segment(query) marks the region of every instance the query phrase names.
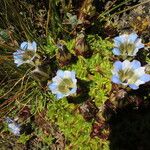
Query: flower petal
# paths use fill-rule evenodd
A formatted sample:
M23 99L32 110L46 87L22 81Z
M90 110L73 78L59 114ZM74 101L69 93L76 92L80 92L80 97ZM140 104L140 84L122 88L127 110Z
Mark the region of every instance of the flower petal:
M132 54L132 55L129 56L136 56L136 55L139 50L139 48L135 48Z
M56 94L56 98L59 99L60 99L64 97L65 97L65 95L59 92L59 93Z
M18 60L16 61L15 62L15 63L17 66L18 67L24 63L24 61L23 63L20 59L20 61Z
M64 78L72 78L72 75L70 71L64 71Z
M35 51L35 50L31 42L28 42L27 50L30 50Z
M32 42L32 47L35 52L36 52L37 48L37 45L35 41Z
M134 43L138 37L139 36L135 33L131 33L130 35L129 33L128 40L128 41Z
M119 77L114 75L111 80L112 80L113 83L120 84L121 82L119 78Z
M58 76L56 76L51 80L54 82L58 84L62 81L62 78Z
M24 63L24 61L22 59L24 51L20 50L17 50L17 52L14 52L13 55L14 59L14 63L17 64L17 68L18 67Z
M69 93L69 94L73 94L76 93L77 87L76 87L72 89L71 90Z
M58 91L57 87L59 86L55 83L52 83L48 85L49 88L53 94L56 94Z
M28 42L22 42L20 46L20 47L22 50L26 50L28 47Z
M130 61L126 60L122 62L122 70L124 70L131 67Z
M14 122L11 118L7 117L6 117L5 121L7 121L5 122L9 124Z
M62 78L64 78L64 71L62 70L58 70L56 74L58 74L56 75Z
M129 86L130 88L135 90L139 88L139 87L134 84L129 84Z
M144 48L144 44L142 42L141 44L141 39L138 39L135 44L136 48L138 48L139 49Z
M13 53L13 57L14 56L17 58L22 58L24 53L26 53L22 50L17 50L17 51Z
M127 39L128 35L127 34L123 34L123 35L118 36L114 38L115 45L116 44L118 43L116 42L124 43Z
M77 79L72 79L74 85L76 85L77 81Z
M17 124L13 123L9 123L11 124L8 124L8 129L9 127L10 131L16 135L19 135L20 133L20 128Z
M135 82L136 87L137 86L138 86L145 83L145 82L139 79Z
M114 47L119 48L121 43L121 42L114 40Z
M145 73L145 67L141 67L134 70L134 72L138 77L139 77L143 76Z
M118 55L116 56L121 55L121 53L119 49L117 48L113 48L113 50L112 50L114 55Z
M144 74L144 75L140 77L140 81L141 80L145 82L149 82L150 80L150 75L148 74Z
M114 69L118 71L122 69L122 62L120 61L116 61L113 66L116 68Z
M134 59L131 63L132 69L134 69L134 70L141 67L141 63L139 61L135 60Z
M75 79L75 71L71 71L71 78L74 79ZM76 79L76 81L77 81L77 80Z

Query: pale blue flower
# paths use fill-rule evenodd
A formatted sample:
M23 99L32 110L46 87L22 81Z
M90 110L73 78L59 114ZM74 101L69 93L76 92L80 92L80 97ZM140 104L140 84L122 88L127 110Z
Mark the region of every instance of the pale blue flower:
M48 83L48 87L54 95L55 93L57 98L57 99L61 99L62 98L76 93L77 87L77 80L75 76L75 72L73 71L68 71L58 70L56 75L53 79L52 77L52 83Z
M122 62L120 61L116 61L114 64L114 70L111 72L113 73L112 82L116 83L117 84L121 84L125 86L128 86L133 89L138 89L139 87L139 85L144 84L149 81L150 81L150 75L145 73L145 67L141 67L141 63L139 61L135 60L134 60L131 62L127 60L126 60Z
M6 118L6 122L8 125L8 129L15 135L20 135L20 126L16 123L15 122L15 121L8 117Z
M114 46L113 51L114 55L120 55L131 56L135 56L139 50L139 49L144 48L144 44L141 43L141 40L136 33L130 33L132 34L127 35L129 34L125 34L115 37L114 40Z
M18 67L23 64L26 63L31 63L32 61L35 57L36 52L37 48L37 46L36 42L31 42L33 43L29 42L23 42L22 44L21 42L20 48L21 49L19 49L15 52L13 54L15 64L16 62L17 67Z

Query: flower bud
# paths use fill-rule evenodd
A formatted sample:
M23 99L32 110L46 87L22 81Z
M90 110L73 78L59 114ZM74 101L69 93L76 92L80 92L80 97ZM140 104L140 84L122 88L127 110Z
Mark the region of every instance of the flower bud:
M79 56L80 55L86 57L90 57L91 53L89 46L86 41L85 39L85 35L82 33L80 34L76 37L75 50L76 55Z
M8 128L10 131L11 132L15 135L19 136L20 134L20 125L15 122L15 121L8 117L6 117L5 122L7 123L8 127Z
M89 100L88 100L84 102L83 103L79 108L79 110L82 115L86 121L91 121L94 117L95 119L97 112L98 114L98 109L93 101Z
M62 67L69 64L71 61L73 57L73 56L69 51L65 45L59 44L58 45L59 49L56 55L56 58L60 66Z

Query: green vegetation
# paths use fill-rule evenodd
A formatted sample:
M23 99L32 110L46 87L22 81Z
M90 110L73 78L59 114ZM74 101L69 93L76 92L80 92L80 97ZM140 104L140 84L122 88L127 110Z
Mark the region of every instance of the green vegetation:
M3 150L14 147L15 150L26 149L33 150L37 149L46 150L50 149L71 150L109 150L109 142L108 138L109 128L107 128L111 114L103 114L103 110L106 105L106 102L111 100L112 104L115 108L120 106L118 98L116 94L119 90L111 82L111 73L113 61L119 59L114 57L112 52L113 44L112 37L116 36L120 30L120 26L113 20L116 14L121 14L132 8L136 8L136 4L129 0L122 1L118 0L108 2L104 0L50 0L31 1L27 0L1 0L0 5L0 125L0 146ZM48 88L47 83L51 81L59 69L64 70L75 71L77 80L77 94L57 100ZM32 64L23 64L17 68L12 54L18 49L23 41L37 42L37 53L33 61L35 66ZM4 118L11 117L15 122L21 126L20 136L13 135L8 128ZM149 62L149 54L145 51L144 55L145 59L143 62ZM36 65L45 75L34 71ZM141 97L147 100L150 96L146 94ZM98 124L99 131L96 130L95 124ZM127 96L131 101L132 93ZM138 32L138 28L134 25L134 29ZM73 82L68 79L69 84ZM113 111L111 105L109 110ZM139 7L143 3L138 3ZM104 129L101 134L101 128ZM137 94L134 92L133 97Z

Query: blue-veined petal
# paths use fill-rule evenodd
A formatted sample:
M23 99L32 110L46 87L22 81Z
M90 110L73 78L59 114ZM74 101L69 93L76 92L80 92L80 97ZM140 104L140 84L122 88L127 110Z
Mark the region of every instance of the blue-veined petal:
M32 43L32 47L35 52L36 52L37 46L37 44L34 40Z
M131 33L130 35L129 33L128 40L128 41L134 43L138 37L139 36L135 33Z
M76 93L77 87L76 87L72 89L71 88L70 94L72 94Z
M128 36L127 34L123 34L123 35L118 36L114 38L114 42L117 44L116 42L124 43L126 40Z
M57 87L59 86L55 83L52 83L48 85L49 89L51 90L53 94L56 94L58 91Z
M56 98L58 99L62 99L61 98L65 97L65 95L59 92L56 94Z
M16 135L19 135L20 133L20 127L15 123L10 123L9 125L8 123L8 127L11 132Z
M136 47L133 52L132 55L129 56L136 56L136 55L139 50L140 49Z
M20 60L15 60L15 63L17 66L18 67L24 63L25 62L23 62Z
M121 42L122 41L116 41L118 40L114 39L114 47L116 47L116 48L120 46Z
M75 77L75 71L71 71L71 78L76 80Z
M137 48L139 49L144 48L144 44L140 42L143 40L139 39L138 39L135 44L136 48Z
M115 69L118 71L122 69L122 62L120 61L116 61L114 64Z
M18 67L24 63L23 59L22 61L23 53L25 53L21 50L16 50L18 51L13 53L14 61L14 62L17 66Z
M62 70L58 70L57 72L57 76L61 77L59 78L64 78L64 71Z
M71 78L72 76L71 72L69 71L64 71L64 78Z
M134 84L129 84L129 87L132 89L137 90L139 87Z
M28 42L22 42L20 46L20 47L22 50L26 50L28 47Z
M135 60L134 59L131 63L132 69L134 69L134 70L141 67L141 63L139 61Z
M122 70L124 70L131 67L130 61L126 60L125 59L122 63Z
M136 87L137 86L144 84L145 82L139 79L135 82Z
M145 73L145 67L141 67L134 70L134 72L138 77L139 77L143 76Z
M112 78L112 82L118 84L122 83L121 82L119 78L119 77L114 75Z
M121 53L119 49L117 48L113 48L113 50L112 50L114 55L118 55L117 56L121 55Z
M77 81L77 79L73 78L72 80L74 85L76 85Z
M28 46L27 49L30 50L34 50L31 42L28 42Z
M150 75L149 74L145 74L141 76L140 79L141 80L145 82L149 82L150 80Z
M56 83L57 83L58 86L61 82L62 80L62 78L60 76L56 76L51 80Z

